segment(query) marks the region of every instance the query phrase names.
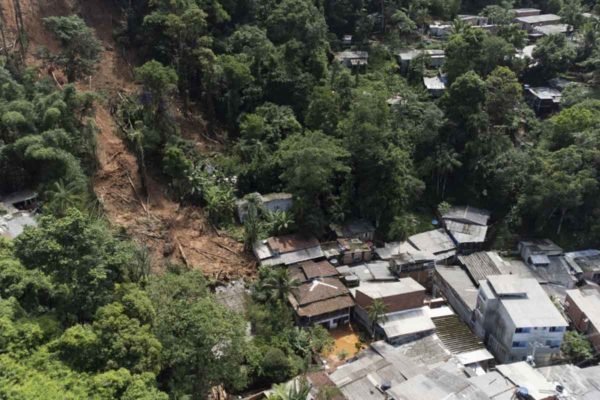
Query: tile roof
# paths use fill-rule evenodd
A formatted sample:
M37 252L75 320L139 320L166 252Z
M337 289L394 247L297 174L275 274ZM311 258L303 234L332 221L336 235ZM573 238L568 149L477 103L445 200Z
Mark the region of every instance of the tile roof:
M304 273L307 280L320 277L328 277L337 276L338 273L334 266L328 261L324 260L316 262L311 260L312 261L308 261L300 263L300 267Z
M455 355L465 353L481 350L485 350L485 346L481 340L473 334L466 324L461 321L457 315L448 316L433 318L433 322L436 328L436 333L444 345Z
M327 277L321 279L315 280L301 284L296 288L292 289L292 294L300 306L348 294L348 290L338 278Z

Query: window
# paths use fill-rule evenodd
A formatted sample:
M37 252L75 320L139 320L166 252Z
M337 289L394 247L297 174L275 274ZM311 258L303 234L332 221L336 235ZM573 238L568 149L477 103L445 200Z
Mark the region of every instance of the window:
M559 348L561 344L561 341L559 340L547 340L545 344L549 347L552 348Z
M549 331L552 332L562 332L566 329L563 327L550 327Z
M516 328L515 333L529 333L531 332L531 328Z
M523 341L516 341L512 342L512 347L515 348L526 348L527 346L527 342Z

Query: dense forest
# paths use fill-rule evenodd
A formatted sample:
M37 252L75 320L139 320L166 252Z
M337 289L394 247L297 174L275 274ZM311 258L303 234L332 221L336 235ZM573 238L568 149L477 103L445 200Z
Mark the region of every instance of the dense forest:
M293 231L323 236L329 224L360 216L374 223L380 240L402 240L429 224L439 206L469 203L492 211L496 248L511 248L520 235L548 236L574 249L595 246L600 239L600 22L596 0L489 1L485 0L241 0L97 0L117 9L121 18L113 33L119 51L136 54L136 91L119 97L114 103L114 116L129 150L136 156L144 191L149 176L163 182L173 200L202 207L212 224L251 246L260 237ZM267 388L309 369L313 354L331 346L331 339L323 328L297 329L286 301L290 283L284 270L258 271L246 314L235 313L214 300L213 281L191 267L165 262L163 274L152 274L150 250L106 219L91 182L97 168L95 106L107 100L103 93L86 90L86 79L98 66L102 44L86 21L76 14L49 17L40 22L59 44L58 49L38 49L35 57L64 76L63 82L4 45L0 66L0 194L29 189L38 191L42 204L38 223L13 240L0 238L0 399L204 399L212 386L223 384L230 394ZM531 7L558 14L576 31L572 40L556 34L539 39L530 63L515 55L526 43L526 34L512 23L511 7ZM448 88L442 97L433 99L421 85L428 73L425 56L400 75L396 54L400 48L445 48ZM235 201L250 193L292 192L295 204L291 213L267 214L256 208L241 228L235 221ZM559 76L573 81L563 92L560 111L541 119L523 98L523 84L539 85ZM178 120L191 117L202 128L204 139L219 143L222 151L207 154L199 150L193 138L182 135ZM344 35L352 35L352 49L369 51L368 65L361 69L345 67L334 56L345 48ZM442 43L422 40L426 25L433 20L454 21L450 37ZM454 20L466 12L486 15L499 27L496 35Z

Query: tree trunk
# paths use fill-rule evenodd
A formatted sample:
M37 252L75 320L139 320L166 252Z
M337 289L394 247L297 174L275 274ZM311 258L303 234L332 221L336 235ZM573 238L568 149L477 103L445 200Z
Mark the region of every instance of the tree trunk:
M565 216L568 210L566 208L562 208L561 211L561 216L559 222L559 223L556 234L559 235L560 235L561 230L564 219Z

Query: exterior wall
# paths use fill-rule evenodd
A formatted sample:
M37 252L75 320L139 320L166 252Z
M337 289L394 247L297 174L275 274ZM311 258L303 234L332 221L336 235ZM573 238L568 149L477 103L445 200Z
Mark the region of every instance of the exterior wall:
M427 291L430 292L433 290L433 275L434 271L433 266L429 267L423 265L426 269L410 271L395 273L399 278L404 278L409 277L413 279L426 288Z
M483 330L486 344L500 363L507 363L526 360L527 356L535 354L535 361L538 366L548 365L552 358L559 354L563 337L566 329L556 332L551 332L549 327L519 327L531 329L529 332L516 333L516 327L500 301L490 299L483 307L484 313L479 312L479 298L478 301L478 309L475 313L476 320L483 316ZM523 343L522 347L513 346L514 342L519 342ZM554 345L549 345L547 341L551 341Z
M574 328L578 331L586 335L592 344L596 352L600 352L600 337L599 328L591 324L590 323L586 315L572 299L567 293L567 295L564 305L565 311Z
M349 265L358 263L371 261L373 258L373 251L348 251L341 254L340 260L342 265Z
M474 325L474 321L473 310L466 304L463 301L458 295L439 274L435 273L433 280L433 296L437 297L439 292L443 295L462 320L464 322L471 327Z
M583 279L585 279L590 281L595 282L600 284L600 272L585 272L583 275Z
M350 322L351 309L345 309L338 311L317 316L310 317L300 317L296 315L296 321L297 325L304 326L310 326L320 324L324 326L325 328L330 329L336 328L336 327Z
M390 313L405 310L422 307L425 299L425 291L423 290L398 295L381 298L381 301L387 306L387 313ZM356 290L355 300L356 304L367 311L373 302L373 299L360 291L360 286Z

